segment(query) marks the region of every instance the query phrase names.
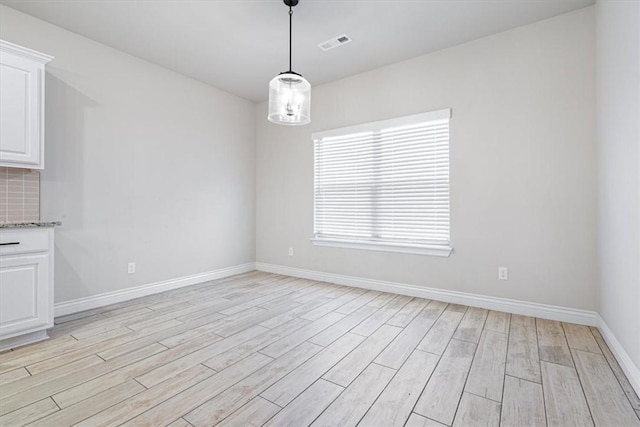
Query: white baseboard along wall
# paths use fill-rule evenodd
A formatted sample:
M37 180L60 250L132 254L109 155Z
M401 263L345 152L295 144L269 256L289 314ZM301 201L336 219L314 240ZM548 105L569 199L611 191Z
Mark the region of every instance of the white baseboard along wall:
M635 365L628 354L619 342L616 337L601 317L598 314L598 324L597 326L606 342L628 379L636 393L636 394L640 395L640 367Z
M166 291L197 284L219 279L255 270L255 263L247 263L241 265L224 268L202 273L139 286L122 290L86 297L64 302L54 304L54 316L58 317L104 306Z
M590 326L597 326L636 392L640 395L640 372L612 332L597 312L515 300L406 284L369 279L258 262L245 264L149 284L128 289L92 296L55 304L54 311L56 317L75 313L162 292L231 276L256 270L342 285L430 299L535 317Z
M375 280L343 275L262 263L256 263L256 270L285 275L355 287L430 299L511 313L548 319L591 326L596 326L598 317L597 312L522 301L447 290L393 282Z
M361 288L424 298L500 311L565 322L598 327L635 391L640 395L640 372L612 332L597 312L509 299L446 290L392 282L381 281L356 277L257 262L256 270L267 272Z

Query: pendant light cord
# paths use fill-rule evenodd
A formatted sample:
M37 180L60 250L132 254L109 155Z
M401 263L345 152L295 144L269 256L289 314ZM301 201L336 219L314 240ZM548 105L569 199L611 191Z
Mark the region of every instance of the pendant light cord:
M290 6L289 14L290 22L290 35L289 40L290 44L289 57L289 72L292 72L292 16L293 12L292 10L292 6Z

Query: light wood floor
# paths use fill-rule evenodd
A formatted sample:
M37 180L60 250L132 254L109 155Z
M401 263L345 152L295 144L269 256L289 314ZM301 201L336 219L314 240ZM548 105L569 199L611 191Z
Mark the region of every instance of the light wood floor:
M50 340L0 354L0 425L80 426L259 426L444 426L640 426L640 402L596 328L592 328L480 309L257 272L159 294L57 319Z

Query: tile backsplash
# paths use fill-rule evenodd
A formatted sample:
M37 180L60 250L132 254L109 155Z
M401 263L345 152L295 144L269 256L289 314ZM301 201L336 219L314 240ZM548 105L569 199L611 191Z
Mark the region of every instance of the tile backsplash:
M0 222L38 221L40 216L40 174L36 170L13 168L0 167Z

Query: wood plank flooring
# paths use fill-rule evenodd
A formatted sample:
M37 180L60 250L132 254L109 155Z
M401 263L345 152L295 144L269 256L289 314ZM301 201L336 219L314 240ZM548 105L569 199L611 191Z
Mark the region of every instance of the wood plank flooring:
M0 426L168 426L172 427L229 426L571 426L640 427L640 401L597 329L470 307L259 272L252 272L57 318L49 340L0 354Z

